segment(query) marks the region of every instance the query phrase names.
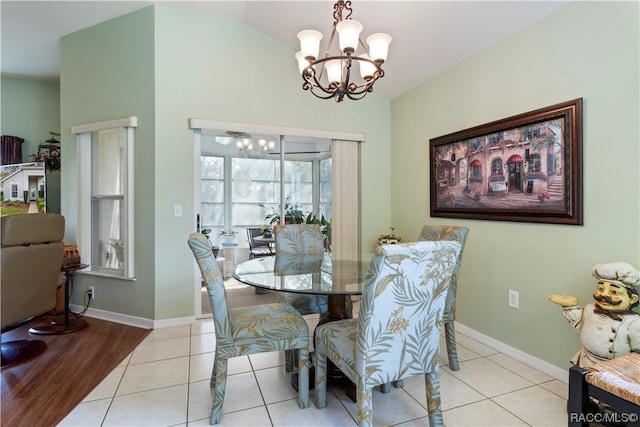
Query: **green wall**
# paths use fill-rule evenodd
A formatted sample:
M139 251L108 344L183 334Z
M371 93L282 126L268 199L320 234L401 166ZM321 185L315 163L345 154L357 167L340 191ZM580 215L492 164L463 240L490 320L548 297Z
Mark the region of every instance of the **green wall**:
M140 119L136 135L136 281L130 282L78 275L76 291L92 283L97 289L96 309L158 321L194 316L194 267L185 239L194 228L194 139L187 120L194 118L364 133L367 141L362 145L362 245L373 247L377 236L393 225L405 241L413 240L424 223L450 223L470 226L471 231L462 267L458 300L458 322L563 369L580 345L557 307L546 300L550 293L564 293L577 296L583 304L589 302L596 283L590 274L592 265L608 261L626 261L640 267L639 118L639 55L638 2L574 2L551 16L390 102L374 93L364 101L336 103L319 100L303 91L292 51L252 29L233 22L156 5L62 38L61 124L63 145L62 204L68 225L66 239L74 240L76 203L75 142L69 133L70 125L134 115ZM578 97L584 98L584 226L429 218L428 142L431 138ZM520 310L507 308L507 289L520 291ZM184 217L173 217L174 204L184 205Z
M66 219L65 242L76 242L77 172L75 139L70 133L70 126L137 115L139 125L135 133L135 219L134 234L135 238L136 280L130 281L78 274L74 280L75 301L79 304L83 303L78 296L90 285L95 286L97 298L92 302L92 308L148 319L154 319L155 277L154 246L155 201L154 180L155 169L154 156L155 139L154 26L153 10L147 8L66 36L61 39L61 123L63 152L70 154L63 156L61 174L63 192L62 199L62 212Z
M564 319L561 308L547 301L548 294L563 293L578 297L582 304L590 303L597 282L591 275L592 266L601 262L624 261L640 268L640 177L638 169L640 154L638 118L640 114L639 2L574 2L549 17L392 101L392 220L404 238L414 238L424 223L465 225L471 229L462 265L457 300L457 320L464 325L559 367L566 368L569 360L580 347L579 339ZM429 218L429 139L546 106L580 97L584 98L584 226ZM507 308L508 289L520 292L520 310Z
M372 246L376 236L388 228L391 212L388 204L390 189L390 101L375 94L368 95L366 101L339 103L319 100L301 89L302 82L291 50L242 24L159 5L155 5L62 38L62 78L61 82L63 147L74 145L69 129L71 125L132 115L139 116L139 126L136 132L136 282L128 282L85 275L77 275L78 293L90 284L96 286L95 309L161 321L194 316L194 261L185 241L195 228L194 207L194 137L187 121L191 118L253 123L292 127L364 133L367 139L362 148L363 235L366 245ZM71 223L66 236L75 237L76 175L73 165L63 166L64 212ZM173 207L182 204L185 212L182 217L173 217Z
M1 77L0 82L1 105L0 120L1 134L19 136L25 140L22 145L22 162L31 162L30 154L38 153L38 145L43 143L51 137L50 132L60 133L60 84L29 79L8 77ZM46 176L47 184L47 207L50 212L60 213L60 171L48 171Z

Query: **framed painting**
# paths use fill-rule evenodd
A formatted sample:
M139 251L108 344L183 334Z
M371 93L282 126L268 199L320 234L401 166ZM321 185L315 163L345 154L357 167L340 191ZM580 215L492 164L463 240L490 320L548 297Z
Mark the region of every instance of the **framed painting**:
M435 138L430 140L430 212L432 217L441 217L579 225L583 225L582 188L582 98L579 98Z

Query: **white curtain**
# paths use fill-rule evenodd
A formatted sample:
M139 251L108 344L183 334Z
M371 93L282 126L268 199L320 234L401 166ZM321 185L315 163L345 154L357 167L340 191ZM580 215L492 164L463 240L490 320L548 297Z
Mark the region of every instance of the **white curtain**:
M359 252L360 231L359 222L360 211L359 178L359 141L333 140L332 144L333 174L332 194L333 198L332 215L333 220L332 227L332 252L356 256Z

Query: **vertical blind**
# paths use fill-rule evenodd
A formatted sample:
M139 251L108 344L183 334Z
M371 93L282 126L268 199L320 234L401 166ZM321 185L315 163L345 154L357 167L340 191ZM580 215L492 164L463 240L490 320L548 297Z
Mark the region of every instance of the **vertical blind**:
M347 254L359 254L359 211L360 207L359 184L359 142L348 140L333 140L332 145L333 173L333 213L332 236L332 251Z

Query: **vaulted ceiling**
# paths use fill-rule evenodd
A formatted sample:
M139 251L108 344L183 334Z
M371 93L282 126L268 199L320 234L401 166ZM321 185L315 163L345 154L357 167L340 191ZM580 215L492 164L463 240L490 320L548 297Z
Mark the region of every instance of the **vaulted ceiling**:
M384 67L386 76L376 83L376 92L390 98L394 98L455 65L468 59L570 3L566 1L352 1L353 17L364 24L363 37L378 31L389 33L393 38L388 59ZM294 52L298 50L297 32L304 29L317 29L327 38L333 22L333 1L4 1L0 2L1 28L1 74L7 76L54 80L59 78L60 37L155 3L241 21L291 48ZM291 67L297 67L292 54Z

